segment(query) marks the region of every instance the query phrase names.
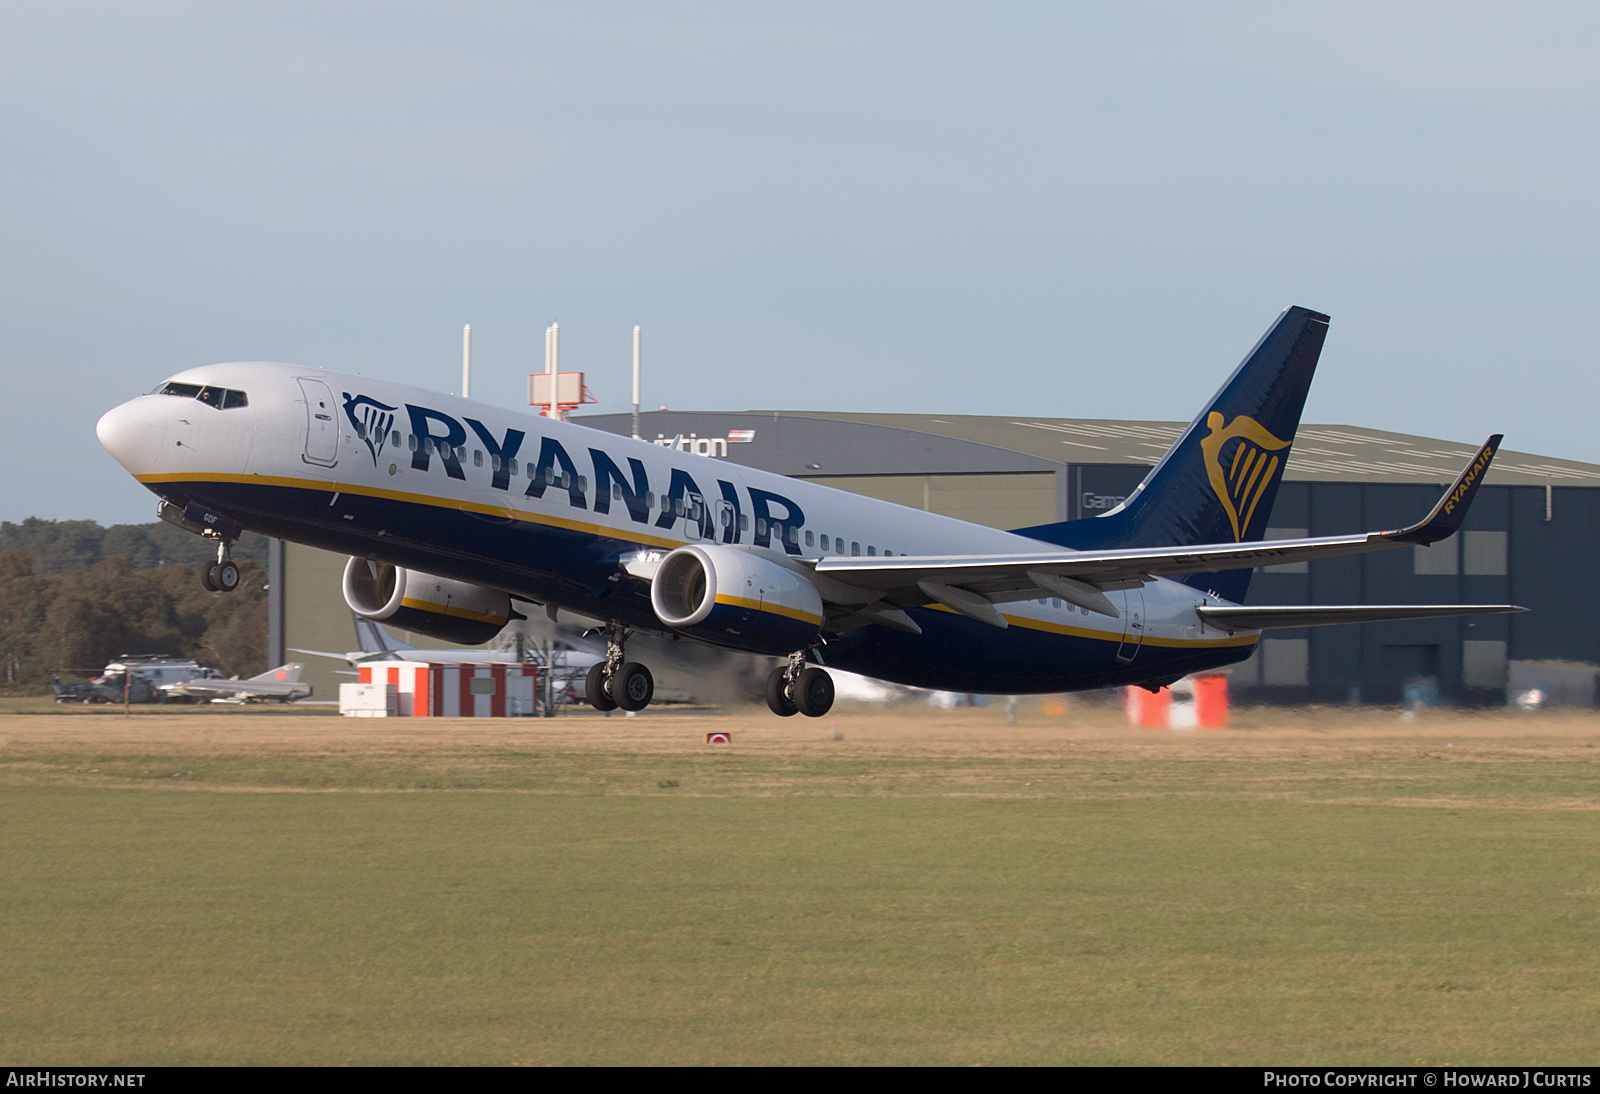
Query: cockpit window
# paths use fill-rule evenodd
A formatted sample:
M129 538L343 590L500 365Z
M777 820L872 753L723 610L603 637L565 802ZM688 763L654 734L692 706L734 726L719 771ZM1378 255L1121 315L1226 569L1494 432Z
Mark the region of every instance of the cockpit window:
M233 389L174 382L167 382L158 388L154 393L185 398L192 398L220 410L248 407L248 398L245 392Z

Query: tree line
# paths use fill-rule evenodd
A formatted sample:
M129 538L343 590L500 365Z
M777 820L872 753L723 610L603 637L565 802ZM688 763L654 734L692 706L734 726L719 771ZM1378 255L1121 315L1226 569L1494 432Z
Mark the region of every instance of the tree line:
M243 580L232 594L208 593L200 583L199 568L215 559L215 545L164 522L104 527L92 521L54 521L29 518L20 523L0 522L0 687L13 694L43 692L52 674L96 674L105 663L127 653L152 653L192 657L227 674L253 675L267 669L266 539L248 533L231 550Z

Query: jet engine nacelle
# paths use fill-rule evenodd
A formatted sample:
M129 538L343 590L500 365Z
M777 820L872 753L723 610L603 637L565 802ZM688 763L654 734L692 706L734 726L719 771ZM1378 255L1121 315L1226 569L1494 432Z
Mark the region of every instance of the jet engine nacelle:
M344 597L349 607L361 617L440 640L469 645L490 641L511 618L510 598L507 593L353 556L345 567L342 584Z
M781 655L806 647L819 632L823 619L823 604L817 588L804 577L756 553L719 546L681 546L663 557L651 582L651 603L658 618L668 626L711 642L753 652Z

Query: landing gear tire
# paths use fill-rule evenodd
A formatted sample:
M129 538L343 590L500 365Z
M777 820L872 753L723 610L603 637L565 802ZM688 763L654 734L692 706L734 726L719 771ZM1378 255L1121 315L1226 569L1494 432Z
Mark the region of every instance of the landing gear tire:
M626 711L637 711L646 708L653 697L653 677L645 665L636 662L623 664L611 681L611 695L619 707Z
M207 591L214 592L220 591L221 587L217 579L218 563L213 562L205 565L202 570L201 577L202 584Z
M212 578L220 592L232 592L236 590L240 582L240 573L237 565L229 560L214 565Z
M617 708L618 704L606 687L605 671L606 663L602 660L591 667L586 676L586 696L589 703L596 711L607 712Z
M778 666L769 675L766 682L765 697L770 710L779 717L791 717L800 710L790 695L786 666Z
M835 689L829 673L822 668L808 667L800 675L794 690L794 702L800 713L810 717L820 717L828 713L834 701Z

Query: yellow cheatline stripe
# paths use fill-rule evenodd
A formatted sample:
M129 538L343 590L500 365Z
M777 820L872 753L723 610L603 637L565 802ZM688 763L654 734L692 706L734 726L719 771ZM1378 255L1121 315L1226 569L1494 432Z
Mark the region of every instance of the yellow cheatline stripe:
M718 594L716 598L716 603L768 612L819 626L822 620L819 616L796 609L760 601Z
M627 542L672 549L686 544L688 540L672 539L635 530L529 512L508 507L461 501L421 494L336 482L256 475L197 473L135 476L143 484L195 481L266 485L379 498L446 509L452 509L621 539ZM561 493L567 492L557 487L548 487Z
M1123 640L1119 633L1076 627L1002 613L1010 625L1057 634L1121 644ZM1259 636L1241 636L1213 639L1180 639L1146 636L1141 641L1141 645L1175 648L1209 648L1247 645L1255 643ZM932 603L923 606L931 610L958 614L942 604Z
M507 616L478 612L452 605L442 605L432 602L407 598L403 598L400 606L428 612L504 626L508 620Z

